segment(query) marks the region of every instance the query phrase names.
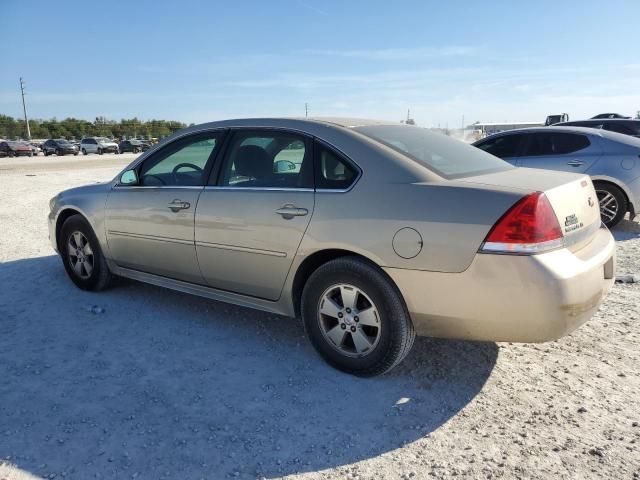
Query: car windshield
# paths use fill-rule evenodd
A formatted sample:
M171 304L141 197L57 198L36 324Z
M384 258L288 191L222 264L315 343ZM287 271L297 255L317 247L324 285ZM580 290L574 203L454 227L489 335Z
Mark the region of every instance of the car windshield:
M438 133L431 132L422 128L403 125L377 125L353 128L354 130L363 134L378 142L383 144L417 162L443 177L448 179L452 179L514 168L506 162L465 143Z
M99 137L96 139L98 142L102 142L102 143L106 142L110 142L110 140L108 138L104 137Z
M59 139L55 141L59 144L65 145L70 144L70 142L64 139Z

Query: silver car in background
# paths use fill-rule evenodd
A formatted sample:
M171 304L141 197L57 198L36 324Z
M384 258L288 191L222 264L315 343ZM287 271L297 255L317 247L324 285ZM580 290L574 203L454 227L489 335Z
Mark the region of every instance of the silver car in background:
M598 197L603 222L609 227L613 227L620 222L628 211L631 220L635 217L640 199L640 139L628 135L602 130L583 127L567 126L550 126L541 128L531 128L506 131L475 142L475 146L516 166L590 174Z
M415 335L477 340L539 342L564 336L590 318L614 281L615 243L609 231L602 227L593 184L587 175L518 168L459 141L413 126L358 120L247 119L209 123L182 130L141 155L110 182L65 190L50 200L49 235L71 280L80 288L93 291L105 288L114 274L197 295L302 319L310 341L324 359L343 371L364 376L383 373L397 365L410 351Z

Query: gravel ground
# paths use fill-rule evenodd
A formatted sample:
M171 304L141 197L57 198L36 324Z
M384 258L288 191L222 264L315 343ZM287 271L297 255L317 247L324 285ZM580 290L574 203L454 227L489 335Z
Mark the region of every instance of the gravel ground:
M419 339L405 362L386 376L365 380L342 374L325 365L309 346L297 321L122 280L112 290L97 294L82 292L72 285L48 243L46 221L49 198L64 188L111 178L131 157L73 158L0 161L0 478L294 478L298 479L519 478L640 478L640 284L617 284L595 317L571 336L546 344L477 343ZM618 244L618 273L640 273L640 223L625 221L614 231Z

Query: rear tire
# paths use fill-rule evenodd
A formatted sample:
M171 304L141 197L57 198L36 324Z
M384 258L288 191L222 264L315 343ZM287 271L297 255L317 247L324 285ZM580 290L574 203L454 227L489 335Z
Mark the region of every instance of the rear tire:
M614 228L624 217L628 209L628 203L624 192L618 187L610 183L594 182L594 186L599 202L602 222L609 228Z
M108 287L111 282L112 277L100 246L99 242L87 220L79 214L69 217L63 224L58 241L60 253L65 270L75 285L81 289L91 291L99 291Z
M83 155L87 155L87 153L86 149L83 148L82 151Z
M359 258L349 256L332 260L319 267L307 280L302 295L301 312L306 331L312 344L319 354L332 366L347 373L365 377L379 375L389 371L404 359L412 347L415 337L415 331L404 301L396 287L379 268Z
M98 149L97 153L100 155L103 155L103 151L102 149Z

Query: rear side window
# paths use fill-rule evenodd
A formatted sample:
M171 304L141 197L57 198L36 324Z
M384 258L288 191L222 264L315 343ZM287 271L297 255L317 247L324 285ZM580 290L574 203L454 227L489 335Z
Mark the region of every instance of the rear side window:
M576 152L586 148L591 144L587 136L573 133L545 132L537 132L529 135L529 140L523 156L563 155Z
M357 131L413 160L442 177L449 179L458 178L514 168L502 160L460 141L438 133L431 132L423 128L404 125L375 125L353 128Z
M316 158L315 164L316 168L315 178L316 180L316 188L320 189L345 190L351 187L358 175L358 170L347 160L336 152L331 150L316 142L315 150Z
M477 147L484 151L500 158L516 157L518 154L524 134L512 134L510 135L503 135L493 138L488 139L484 142L477 144Z
M223 165L221 185L240 188L311 188L313 184L313 162L311 152L305 139L297 134L280 131L239 131L234 134Z

